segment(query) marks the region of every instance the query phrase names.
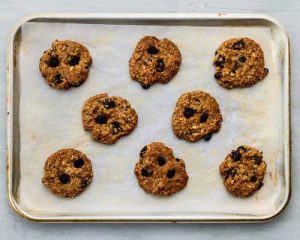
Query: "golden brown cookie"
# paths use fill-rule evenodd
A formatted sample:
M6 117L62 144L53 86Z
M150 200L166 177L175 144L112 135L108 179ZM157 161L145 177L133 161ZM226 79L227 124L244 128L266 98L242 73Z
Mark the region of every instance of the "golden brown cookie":
M138 180L139 185L148 193L155 195L161 196L165 196L170 195L177 192L181 190L186 186L188 181L188 177L187 173L185 169L185 164L183 160L174 157L172 149L166 147L163 143L157 142L153 142L142 149L140 153L140 157L138 162L135 167L135 174Z
M84 191L87 186L91 183L93 175L91 161L87 158L85 154L77 150L69 148L70 149L62 149L56 152L49 156L45 164L44 171L45 171L44 176L42 180L43 184L47 186L55 195L62 197L74 197Z
M79 43L72 41L67 40L61 41L56 40L52 44L52 48L45 51L40 59L39 68L42 75L46 80L49 86L53 87L57 89L62 89L66 90L72 87L77 87L81 85L87 79L89 71L89 67L92 62L92 59L89 53L88 49Z
M172 117L172 126L174 134L179 138L184 139L188 141L193 142L197 141L203 138L207 141L211 139L213 133L218 132L221 126L222 116L220 111L219 106L215 99L207 93L202 91L193 91L182 94L178 100Z
M224 184L227 190L232 194L239 197L247 197L252 195L260 189L263 185L263 181L266 170L267 165L263 158L262 152L252 147L246 146L241 146L227 155L227 156L220 166L220 174L222 175Z
M85 103L83 107L82 114L82 118L84 129L91 132L91 137L95 140L105 144L112 144L116 142L121 137L129 134L133 131L137 124L138 120L138 116L135 110L131 106L127 100L120 97L114 96L109 97L106 93L102 94L99 94L88 99Z
M144 36L138 43L129 62L129 67L130 75L132 79L139 82L144 89L148 89L154 82L167 83L174 77L178 71L181 64L181 54L179 50L175 44L168 39L165 38L161 40L153 36Z
M268 69L264 67L264 54L259 44L253 40L249 38L232 38L222 43L219 48L215 51L214 63L216 70L214 76L218 83L222 86L229 89L238 87L239 88L248 87L263 79L268 73Z

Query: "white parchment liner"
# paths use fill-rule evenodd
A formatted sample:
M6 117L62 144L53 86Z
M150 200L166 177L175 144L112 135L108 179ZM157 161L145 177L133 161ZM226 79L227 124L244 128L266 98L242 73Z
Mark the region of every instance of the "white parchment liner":
M245 28L231 27L104 25L57 23L27 23L22 26L22 39L20 53L21 98L20 103L21 153L20 206L27 211L49 215L97 216L108 215L122 216L131 215L151 216L158 215L184 215L189 216L241 214L259 215L272 213L279 202L283 190L282 178L277 167L284 161L281 156L282 146L280 139L282 127L282 95L276 55L270 29L262 27L249 27ZM246 36L255 39L264 49L266 64L270 71L264 80L250 88L244 89L228 90L219 86L213 78L214 70L212 63L214 52L221 42L230 37ZM175 155L185 160L187 171L190 177L187 187L182 191L170 197L159 198L146 194L138 185L133 170L141 147L153 141L161 141L174 150ZM90 137L90 133L83 130L81 119L81 110L84 102L88 97L104 92L126 98L137 111L139 118L138 126L133 133L111 146L93 142ZM154 35L161 38L166 37L175 42L181 51L183 59L181 69L175 78L167 85L156 84L147 90L143 90L140 85L130 79L128 71L128 61L137 42L143 35ZM190 143L178 139L173 135L171 127L171 116L178 97L184 92L198 89L206 91L217 99L224 119L220 132L214 135L209 142L202 141ZM68 39L80 42L88 48L93 58L93 62L88 79L82 86L66 91L58 91L48 86L38 70L39 58L55 39ZM79 196L74 199L65 199L54 196L41 182L44 164L48 156L57 150L66 147L71 147L82 151L92 160L94 175L93 183ZM263 151L265 159L268 165L263 188L252 197L245 199L236 198L226 192L218 171L219 164L232 149L244 144L253 146Z

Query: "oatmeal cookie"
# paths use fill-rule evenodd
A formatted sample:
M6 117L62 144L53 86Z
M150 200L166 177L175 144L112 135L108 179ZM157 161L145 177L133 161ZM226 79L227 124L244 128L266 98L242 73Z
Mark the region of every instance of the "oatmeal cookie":
M241 146L227 155L227 156L220 166L219 170L221 175L222 175L224 184L227 190L232 194L239 197L247 197L252 195L256 192L262 187L267 165L263 158L262 152L252 147L246 146Z
M167 83L175 76L179 69L181 64L181 54L179 50L175 44L167 38L161 39L161 40L153 36L144 36L138 43L129 62L129 67L130 75L132 79L139 82L144 89L148 89L154 82Z
M85 154L77 150L69 148L70 149L62 149L56 152L49 156L45 164L44 171L45 171L44 176L42 180L43 184L49 188L55 195L62 197L74 197L84 191L87 186L91 183L93 175L92 166L91 161L87 158Z
M52 44L52 48L45 51L40 59L39 68L42 75L46 80L49 86L53 87L57 89L61 89L66 90L72 87L77 87L84 83L88 76L89 71L89 67L92 62L92 59L89 53L88 49L79 43L72 41L67 40L61 41L56 40Z
M207 141L211 139L213 133L218 132L221 126L222 118L218 103L216 101L212 96L205 92L201 91L191 91L183 94L178 100L176 104L175 110L172 117L172 126L174 134L179 138L181 138L191 142L195 142L203 138Z

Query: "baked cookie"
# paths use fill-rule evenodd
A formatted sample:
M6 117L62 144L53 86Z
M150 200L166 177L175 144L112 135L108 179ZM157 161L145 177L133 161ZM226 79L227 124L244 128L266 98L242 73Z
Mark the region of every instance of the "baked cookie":
M238 87L239 88L248 87L263 79L268 73L268 69L264 67L264 54L259 44L253 40L248 38L232 38L222 43L216 51L214 59L214 63L216 70L214 76L218 83L222 86L229 89Z
M144 36L138 43L129 62L130 75L132 79L139 82L144 89L148 89L154 82L167 83L174 77L178 71L181 64L181 54L179 50L175 44L168 39L165 38L161 40L153 36Z
M138 120L138 116L135 110L131 106L127 100L120 97L114 96L109 97L106 93L102 94L99 94L88 99L85 103L83 107L82 114L82 118L84 129L91 132L91 137L95 140L105 144L112 144L116 142L121 137L129 134L133 131L137 124Z
M92 62L92 59L89 53L88 49L79 43L72 41L67 40L61 41L56 40L52 44L52 48L45 51L40 59L39 68L42 75L46 80L49 86L53 87L57 89L62 89L66 90L72 87L77 87L84 83L88 76L89 71L89 67Z
M139 185L148 193L155 195L161 196L165 196L170 195L179 191L184 188L187 184L188 180L188 176L185 168L185 164L183 160L174 157L172 149L167 147L162 143L158 142L154 142L148 145L147 145L141 150L140 155L139 161L135 167L135 174L137 178Z
M218 132L221 126L222 116L220 111L219 106L215 99L207 93L202 91L191 91L193 92L188 92L181 95L176 104L175 110L172 117L172 126L174 134L179 138L184 139L188 141L193 142L197 141L203 138L207 141L211 139L213 133Z
M250 196L260 189L263 185L263 181L266 170L267 165L263 158L262 152L260 152L256 149L252 147L246 146L241 146L227 155L227 156L220 166L220 174L222 175L224 184L227 190L232 194L239 197L246 197Z
M69 148L70 149L62 149L56 152L49 156L45 164L44 171L45 171L44 176L42 180L43 184L47 186L55 195L62 197L74 197L83 192L86 187L91 183L93 175L91 161L87 158L85 154L77 150Z

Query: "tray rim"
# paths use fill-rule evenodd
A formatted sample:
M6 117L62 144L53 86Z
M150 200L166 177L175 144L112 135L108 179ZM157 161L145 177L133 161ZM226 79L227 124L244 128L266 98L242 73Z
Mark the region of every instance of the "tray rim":
M290 55L291 51L290 44L290 40L287 32L281 22L269 15L253 13L40 13L36 14L31 14L21 18L10 31L7 44L7 115L7 140L6 163L6 175L7 195L10 206L18 215L32 222L47 223L243 223L264 222L272 220L279 215L287 206L291 197L292 188L291 179L291 153L292 149L291 134L291 72ZM12 192L13 182L13 171L12 167L13 163L13 157L12 153L13 149L13 99L14 63L13 59L14 55L14 45L15 37L18 31L24 23L42 19L47 20L98 20L159 20L218 20L222 19L227 20L236 20L240 19L247 20L263 20L276 26L281 32L287 48L285 53L286 61L286 73L288 83L286 83L288 97L282 99L287 106L284 112L284 125L287 133L284 142L287 152L285 154L286 162L285 160L286 190L285 199L281 205L271 214L255 217L242 218L230 217L225 218L217 217L202 219L195 217L157 216L151 217L137 216L125 217L113 216L98 218L83 218L76 216L37 217L21 209L14 197Z

